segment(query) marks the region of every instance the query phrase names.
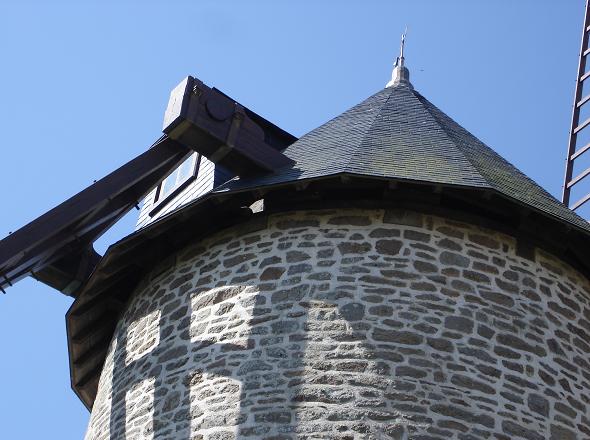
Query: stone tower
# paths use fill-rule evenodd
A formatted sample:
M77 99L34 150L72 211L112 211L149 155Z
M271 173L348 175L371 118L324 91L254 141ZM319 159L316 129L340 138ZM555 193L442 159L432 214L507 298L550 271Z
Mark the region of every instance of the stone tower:
M82 379L74 387L92 409L87 440L122 439L401 439L581 439L590 437L590 289L587 263L590 226L428 101L413 88L401 58L387 87L293 143L283 153L295 163L269 174L230 180L187 199L109 249L68 314L69 331L94 298L124 292L129 296L113 332L98 332L93 339L110 341L105 355L95 352L102 368L84 374L101 376L96 389L88 392ZM143 255L156 252L158 264L140 268ZM83 341L70 338L70 349Z

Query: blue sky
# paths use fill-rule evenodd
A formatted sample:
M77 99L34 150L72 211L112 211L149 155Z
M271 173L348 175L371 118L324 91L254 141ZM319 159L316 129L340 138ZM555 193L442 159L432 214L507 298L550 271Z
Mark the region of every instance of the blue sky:
M2 205L0 219L0 239L145 150L159 135L169 91L188 73L225 92L295 135L302 135L385 86L399 46L399 34L408 26L406 61L415 87L427 98L556 196L560 195L584 5L584 1L524 0L254 1L100 1L0 1L0 133ZM0 297L0 439L81 439L90 415L70 389L64 316L72 300L45 286L27 278ZM134 212L97 244L98 251L133 229Z

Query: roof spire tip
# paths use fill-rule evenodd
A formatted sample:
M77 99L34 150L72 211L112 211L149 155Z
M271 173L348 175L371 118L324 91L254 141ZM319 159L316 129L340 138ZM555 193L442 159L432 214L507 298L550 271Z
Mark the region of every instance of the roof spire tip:
M404 51L405 41L407 33L407 27L406 25L404 32L401 36L400 49L400 55L397 60L396 63L396 65L399 61L403 67L404 57Z
M401 35L400 50L400 54L397 58L394 67L391 80L387 83L386 87L390 87L398 85L403 84L407 86L412 87L412 86L409 80L410 76L409 71L405 66L405 60L404 56L405 42L408 30L406 25L405 32Z

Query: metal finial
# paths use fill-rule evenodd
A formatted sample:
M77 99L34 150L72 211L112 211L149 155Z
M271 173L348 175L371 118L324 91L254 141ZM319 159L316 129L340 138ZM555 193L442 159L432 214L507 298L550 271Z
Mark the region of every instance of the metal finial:
M398 58L398 62L399 60L402 64L400 65L403 65L404 55L404 51L405 41L407 33L407 25L404 32L401 36L400 49L400 55Z
M387 83L386 87L391 87L400 84L405 84L412 88L412 86L409 80L409 70L405 66L405 60L404 56L405 42L407 34L407 26L405 30L401 36L400 49L400 55L397 57L392 74L392 79Z

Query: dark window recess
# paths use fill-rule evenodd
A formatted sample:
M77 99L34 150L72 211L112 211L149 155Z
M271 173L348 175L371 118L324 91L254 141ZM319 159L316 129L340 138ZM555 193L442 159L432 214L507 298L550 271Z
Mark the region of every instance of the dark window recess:
M152 209L149 213L150 217L154 215L164 207L169 201L175 197L192 182L196 179L201 160L201 154L195 153L188 158L176 169L167 177L161 182L157 188L154 200L154 205Z

